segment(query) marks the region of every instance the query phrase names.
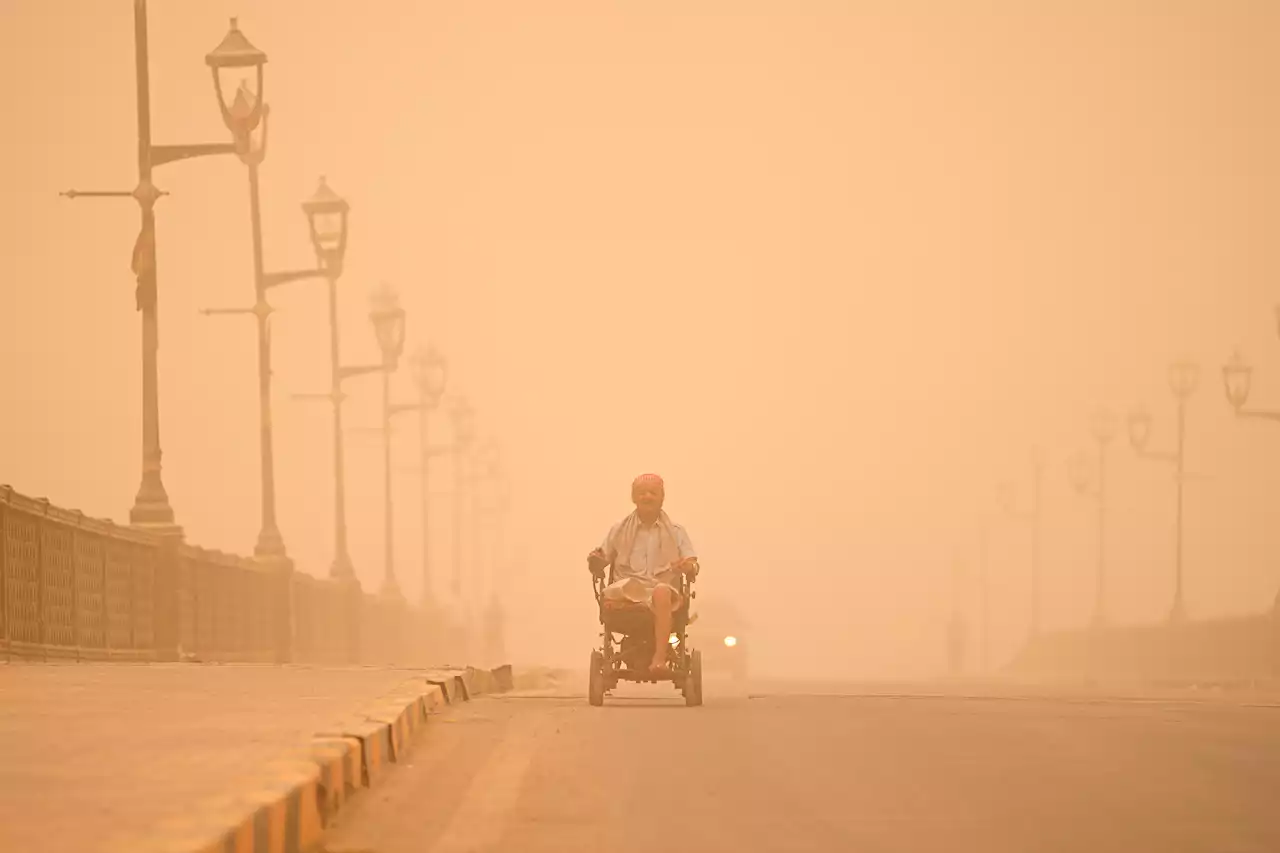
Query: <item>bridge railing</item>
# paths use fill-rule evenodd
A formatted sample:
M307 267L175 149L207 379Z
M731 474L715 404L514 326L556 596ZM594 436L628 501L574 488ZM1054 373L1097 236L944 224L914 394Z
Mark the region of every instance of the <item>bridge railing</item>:
M232 662L413 663L440 655L425 640L432 634L425 615L406 604L363 593L356 584L315 577L281 565L161 539L18 493L0 485L0 657L39 660L199 660Z
M1260 614L1189 621L1179 624L1171 623L1046 632L1029 642L1009 666L1011 672L1058 676L1155 680L1255 680L1280 676L1280 618L1274 613Z

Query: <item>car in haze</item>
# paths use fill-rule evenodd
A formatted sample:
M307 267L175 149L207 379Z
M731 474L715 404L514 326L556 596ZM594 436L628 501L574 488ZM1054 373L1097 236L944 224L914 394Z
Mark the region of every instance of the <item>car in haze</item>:
M748 672L748 660L750 645L750 629L745 618L733 602L722 597L709 595L697 597L693 604L690 624L688 630L693 648L701 650L704 674L718 674L727 675L736 683L745 683Z

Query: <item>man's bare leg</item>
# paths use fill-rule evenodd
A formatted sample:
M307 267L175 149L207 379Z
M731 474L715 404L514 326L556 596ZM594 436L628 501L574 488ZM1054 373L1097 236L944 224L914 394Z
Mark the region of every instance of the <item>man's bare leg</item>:
M655 673L666 669L669 639L672 623L672 594L670 588L660 585L654 589L651 605L654 616L655 633L654 638L655 644L654 657L651 663L651 671Z

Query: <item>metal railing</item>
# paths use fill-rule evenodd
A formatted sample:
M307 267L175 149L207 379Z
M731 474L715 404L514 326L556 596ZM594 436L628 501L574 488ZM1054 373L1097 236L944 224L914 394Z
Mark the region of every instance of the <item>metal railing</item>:
M287 563L269 563L168 540L58 507L0 485L0 657L31 660L298 662L341 664L404 664L430 662L444 652L425 615L412 606L366 594L355 584L304 574Z

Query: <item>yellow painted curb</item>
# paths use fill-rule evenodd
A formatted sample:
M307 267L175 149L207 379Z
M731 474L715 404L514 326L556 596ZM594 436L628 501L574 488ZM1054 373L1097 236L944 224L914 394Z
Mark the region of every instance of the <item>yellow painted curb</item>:
M491 681L495 692L507 692L514 689L514 675L512 666L509 664L505 664L490 670Z
M390 726L357 715L318 732L316 736L323 738L353 738L359 741L361 748L361 787L371 787L379 780L386 766L391 760L392 748Z
M416 734L427 724L428 718L454 703L468 701L485 693L512 689L522 678L508 664L491 670L457 669L431 670L413 677L359 711L318 731L308 744L254 769L239 782L236 793L199 800L179 816L159 823L146 837L124 840L108 848L117 853L313 853L322 843L324 830L355 793L380 781L389 764L404 759Z

